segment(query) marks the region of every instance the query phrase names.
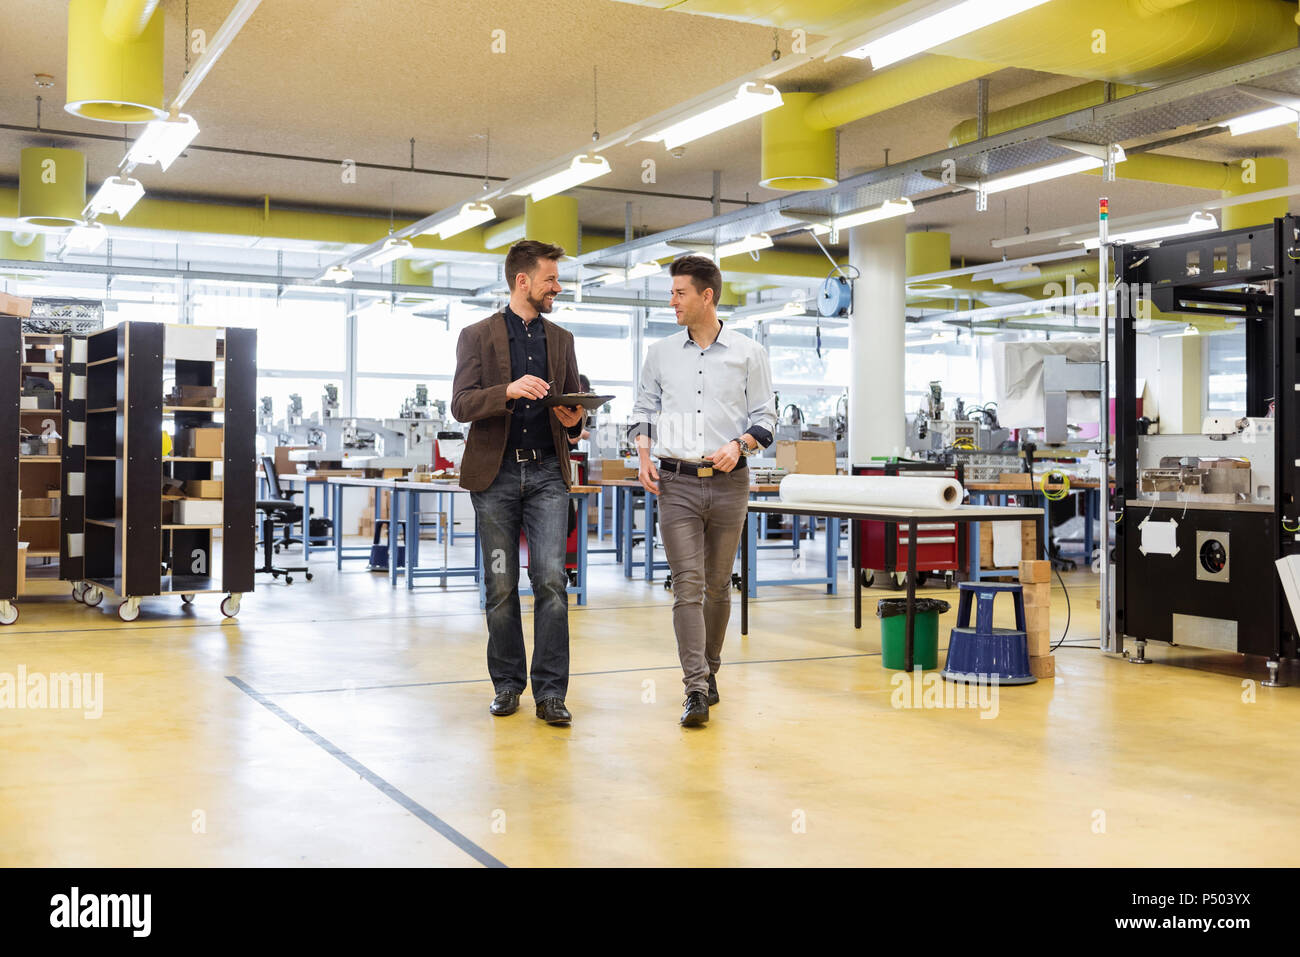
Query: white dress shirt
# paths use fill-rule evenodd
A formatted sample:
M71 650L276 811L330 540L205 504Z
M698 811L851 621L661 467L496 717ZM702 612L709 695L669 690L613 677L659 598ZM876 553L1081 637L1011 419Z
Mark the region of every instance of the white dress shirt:
M763 447L770 445L777 418L768 353L759 343L723 325L714 341L703 350L685 330L649 346L642 370L639 392L633 409L631 435L648 434L654 439L652 452L657 456L693 461L700 460L748 431Z

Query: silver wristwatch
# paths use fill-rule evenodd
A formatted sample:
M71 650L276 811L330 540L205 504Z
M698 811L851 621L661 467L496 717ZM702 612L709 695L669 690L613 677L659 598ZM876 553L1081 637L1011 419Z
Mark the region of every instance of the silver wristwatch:
M753 454L756 450L750 450L742 437L735 437L732 441L736 442L740 449L740 453L742 457L748 457Z

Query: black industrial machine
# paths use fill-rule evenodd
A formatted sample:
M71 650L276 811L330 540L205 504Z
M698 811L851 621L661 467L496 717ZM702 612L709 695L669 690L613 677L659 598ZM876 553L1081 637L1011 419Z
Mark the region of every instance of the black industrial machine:
M1266 656L1270 685L1277 681L1280 658L1297 656L1297 629L1273 563L1300 550L1300 507L1296 499L1300 470L1300 392L1296 262L1300 257L1300 220L1290 215L1270 225L1167 240L1159 246L1117 246L1114 263L1119 287L1116 350L1115 650L1127 639L1138 643L1134 661L1142 661L1147 640ZM1246 348L1246 416L1206 420L1199 434L1142 434L1136 400L1135 287L1148 294L1162 312L1231 317L1244 325Z

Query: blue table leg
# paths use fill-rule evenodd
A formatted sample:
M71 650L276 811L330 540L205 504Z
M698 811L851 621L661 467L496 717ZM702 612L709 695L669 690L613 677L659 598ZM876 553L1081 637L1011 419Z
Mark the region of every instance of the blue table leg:
M303 558L305 565L308 561L310 552L310 518L311 482L304 479L302 526Z
M644 544L644 580L648 582L653 580L655 557L654 544L655 540L654 531L655 496L650 492L646 490L644 502L645 529L643 538Z
M390 512L389 521L387 526L390 587L395 588L397 583L397 542L396 527L400 519L400 494L393 489L390 493Z
M405 567L406 588L411 591L414 586L414 571L418 562L419 536L419 492L408 489L406 493L408 498L406 528L406 545L407 551Z
M828 579L827 593L833 595L837 594L839 521L838 516L827 519L826 548L826 567Z
M587 601L588 544L587 540L588 528L588 504L589 496L581 493L578 497L578 553L577 557L578 601L579 606L585 606Z
M757 561L757 523L752 520L746 523L748 531L745 546L748 552L748 580L745 585L748 592L748 597L752 599L757 597L757 580L758 576Z
M342 543L341 520L343 514L342 503L342 485L334 484L329 494L334 503L333 510L336 517L333 526L333 538L336 557L336 569L341 570L342 566Z
M622 504L623 550L622 554L625 578L632 579L633 524L633 514L632 487L618 487Z

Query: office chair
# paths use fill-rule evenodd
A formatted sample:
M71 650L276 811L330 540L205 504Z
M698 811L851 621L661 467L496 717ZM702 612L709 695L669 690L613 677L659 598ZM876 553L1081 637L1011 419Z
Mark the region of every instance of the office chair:
M281 546L302 541L289 535L292 526L303 521L303 507L292 500L292 495L301 494L299 490L284 491L280 486L278 474L271 456L262 456L262 465L271 493L277 497L257 500L256 508L263 513L262 531L263 567L255 569L255 573L269 573L274 579L284 574L287 585L293 582L291 572L303 571L307 580L312 581L312 575L306 566L277 566L273 564L272 551L279 552ZM275 542L276 525L283 527L283 538Z

